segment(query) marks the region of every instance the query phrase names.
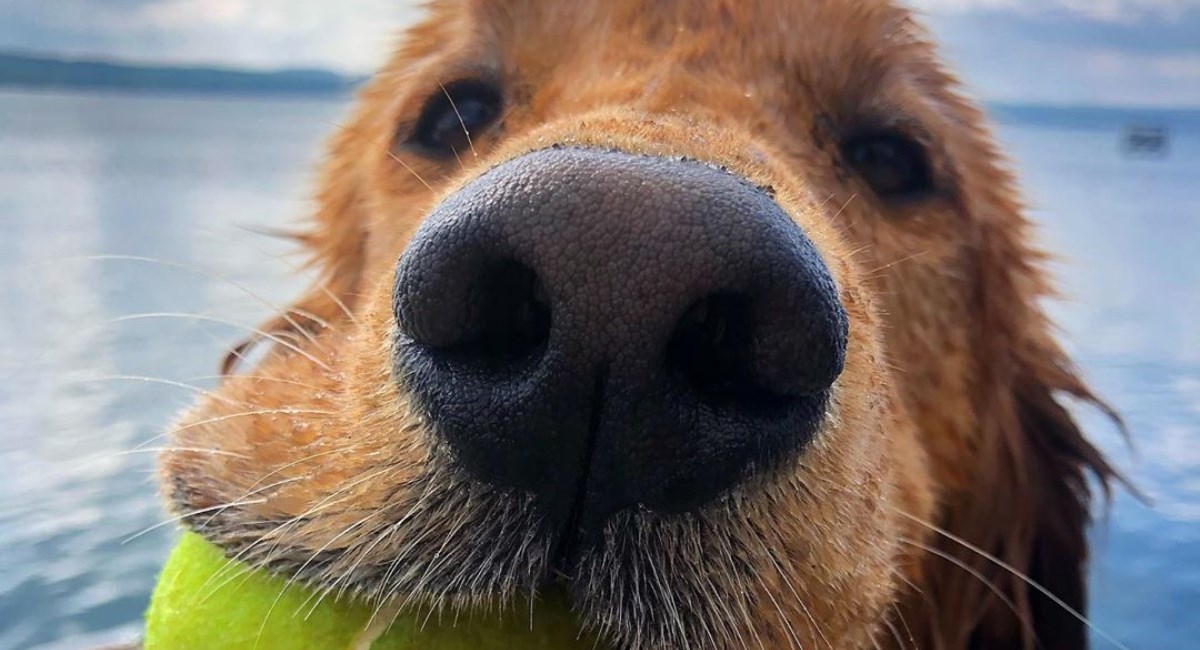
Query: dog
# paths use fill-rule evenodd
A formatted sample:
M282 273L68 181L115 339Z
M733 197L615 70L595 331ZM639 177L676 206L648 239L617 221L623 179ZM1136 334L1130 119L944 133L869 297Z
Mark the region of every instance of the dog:
M161 461L162 492L185 524L235 557L329 592L353 593L378 605L399 598L442 611L484 602L519 603L561 587L584 627L613 648L816 648L1073 649L1087 646L1086 571L1093 476L1104 492L1118 476L1072 421L1063 396L1104 407L1079 377L1038 303L1053 293L1013 178L985 123L908 9L883 0L435 0L359 96L356 110L330 142L313 220L298 236L318 274L315 285L263 328L269 348L249 363L251 340L230 353L224 382L183 416Z

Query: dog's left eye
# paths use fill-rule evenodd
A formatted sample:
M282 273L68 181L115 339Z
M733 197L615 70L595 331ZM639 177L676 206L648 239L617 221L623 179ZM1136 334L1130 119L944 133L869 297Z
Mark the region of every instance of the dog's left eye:
M500 117L503 101L500 91L494 85L478 80L458 81L441 88L427 100L411 137L413 143L431 153L448 155L470 150L472 138L491 125Z
M881 198L889 199L919 196L934 190L933 174L927 151L920 143L901 133L885 131L854 136L844 142L842 148L844 156L849 165L853 167Z

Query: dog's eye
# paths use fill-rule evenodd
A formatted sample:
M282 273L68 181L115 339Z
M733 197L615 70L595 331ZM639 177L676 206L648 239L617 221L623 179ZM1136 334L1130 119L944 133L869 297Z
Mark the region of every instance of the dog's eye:
M411 141L429 152L446 155L468 151L471 146L471 140L497 120L501 113L503 101L500 91L493 85L479 80L462 80L440 88L427 101L416 124Z
M918 196L933 190L933 175L927 152L923 146L911 138L901 133L884 131L857 135L845 141L842 148L846 160L872 188L879 197L887 199Z

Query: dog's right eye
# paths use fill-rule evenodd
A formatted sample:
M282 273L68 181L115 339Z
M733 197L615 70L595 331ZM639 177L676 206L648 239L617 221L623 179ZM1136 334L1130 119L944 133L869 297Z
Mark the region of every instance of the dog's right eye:
M491 84L480 80L462 80L442 87L427 100L409 141L427 152L437 155L458 154L469 150L472 145L472 138L493 124L501 115L503 99L498 88Z
M934 190L934 177L928 153L918 141L901 133L892 131L864 132L847 139L842 146L843 154L848 162L881 198L890 199L922 196Z

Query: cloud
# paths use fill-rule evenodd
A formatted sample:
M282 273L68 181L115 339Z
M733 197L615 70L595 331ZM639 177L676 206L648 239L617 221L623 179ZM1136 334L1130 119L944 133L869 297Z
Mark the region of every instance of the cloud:
M368 71L382 61L398 29L413 20L414 8L396 0L354 0L350 3L325 0L162 0L145 4L126 18L132 28L143 33L172 35L176 42L172 55L182 60L203 58L219 51L225 59L251 65L268 66L290 61L356 72Z
M398 29L411 22L418 9L412 0L83 0L0 0L0 48L57 52L153 61L218 63L252 67L319 66L357 73L368 71L381 62Z
M1032 0L920 0L921 10L953 65L982 97L1008 101L1068 104L1159 105L1200 105L1200 25L1200 0L1088 0L1096 4L1084 6L1084 0L1046 0L1041 11L1032 10Z
M977 12L983 10L1006 10L1028 14L1061 11L1094 20L1114 22L1132 22L1151 17L1174 19L1200 6L1200 0L908 0L909 5L924 12L947 14Z
M1032 102L1134 104L1200 104L1200 0L907 0L929 23L952 63L984 98ZM419 13L417 0L0 0L0 48L155 61L220 64L253 67L324 67L357 74L370 71L382 61L397 32Z

